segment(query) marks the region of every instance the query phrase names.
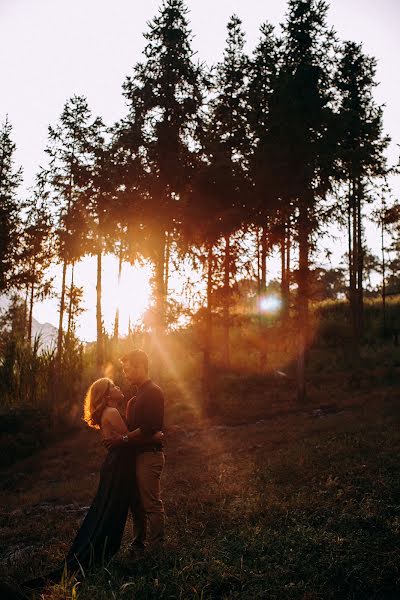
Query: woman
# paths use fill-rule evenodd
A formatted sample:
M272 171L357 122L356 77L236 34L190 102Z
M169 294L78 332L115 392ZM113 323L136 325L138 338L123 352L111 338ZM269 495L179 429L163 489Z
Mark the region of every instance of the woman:
M120 547L128 511L131 495L135 493L135 465L134 446L110 448L101 468L99 485L95 497L66 557L64 565L46 576L28 582L24 585L32 589L40 587L47 581L55 581L59 580L65 567L70 574L93 565L102 563L112 557ZM91 385L86 395L84 405L84 419L89 426L100 430L103 438L127 434L128 430L118 408L124 396L118 387L109 378L100 378ZM158 432L146 440L152 442L159 442L163 436L162 432ZM143 443L143 439L137 438L138 443Z

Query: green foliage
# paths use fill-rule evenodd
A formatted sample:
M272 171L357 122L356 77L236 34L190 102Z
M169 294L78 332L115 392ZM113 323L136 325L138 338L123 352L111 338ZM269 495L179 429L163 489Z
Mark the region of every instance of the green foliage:
M87 382L83 379L82 368L82 345L72 336L65 339L65 347L61 372L57 369L56 351L54 347L45 345L39 335L29 344L15 326L10 330L3 327L0 348L0 428L6 435L2 438L0 450L3 464L9 464L49 442L56 432L64 434L71 428L76 426L82 411L82 399Z
M12 279L16 265L15 264L14 250L17 246L18 242L18 233L21 215L20 214L20 207L16 195L17 190L22 180L22 168L15 168L14 159L14 155L16 148L11 136L12 132L12 127L7 117L0 130L0 255L1 259L0 264L0 293L4 293L13 283Z
M150 234L159 234L158 228L169 230L173 227L179 205L176 201L182 198L191 176L194 160L193 144L198 143L198 123L202 101L202 78L200 66L194 64L191 46L191 34L186 16L187 10L182 0L164 0L157 15L149 24L149 30L145 35L147 43L144 53L144 60L135 66L133 76L127 78L124 84L124 94L130 106L130 114L125 121L124 134L126 139L128 128L135 135L145 167L142 185L142 193L146 200L141 209ZM158 243L157 238L150 247Z

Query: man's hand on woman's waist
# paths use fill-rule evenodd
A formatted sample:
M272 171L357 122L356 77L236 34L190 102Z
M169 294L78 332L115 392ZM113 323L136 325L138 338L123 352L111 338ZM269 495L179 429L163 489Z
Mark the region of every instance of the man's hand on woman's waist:
M162 431L158 431L151 436L145 435L144 436L140 428L139 428L125 434L117 434L104 439L102 443L108 449L124 445L125 444L136 445L140 445L146 443L160 443L164 440L164 435Z

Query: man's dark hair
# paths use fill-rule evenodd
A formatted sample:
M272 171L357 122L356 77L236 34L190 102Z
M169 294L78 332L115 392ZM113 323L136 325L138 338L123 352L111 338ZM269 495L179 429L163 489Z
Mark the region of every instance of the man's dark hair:
M145 370L148 371L149 366L149 362L147 354L143 350L135 349L123 355L120 359L121 363L139 364L144 366Z

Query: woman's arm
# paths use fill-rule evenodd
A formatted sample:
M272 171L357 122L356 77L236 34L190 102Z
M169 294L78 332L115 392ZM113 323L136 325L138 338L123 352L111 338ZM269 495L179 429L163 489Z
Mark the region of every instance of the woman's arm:
M131 444L139 444L156 442L160 442L164 438L164 434L160 431L156 431L155 433L151 434L146 434L142 432L140 428L139 428L127 433L128 440L127 441Z
M106 436L113 435L128 435L128 430L124 421L119 411L115 408L108 408L105 412L102 419L102 427Z
M140 428L130 432L128 430L125 423L117 409L109 409L103 418L102 426L104 430L104 437L103 444L108 448L127 443L130 445L139 445L145 443L158 443L162 441L164 437L162 432L158 431L151 435L143 434Z

